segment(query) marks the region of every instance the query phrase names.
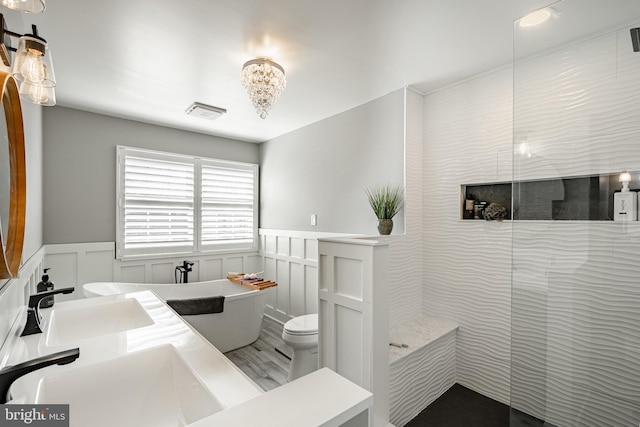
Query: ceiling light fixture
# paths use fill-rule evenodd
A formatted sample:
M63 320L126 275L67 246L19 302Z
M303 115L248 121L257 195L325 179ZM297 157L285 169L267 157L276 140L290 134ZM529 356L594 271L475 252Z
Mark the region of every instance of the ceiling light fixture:
M257 112L262 119L266 118L272 106L285 88L286 84L285 73L283 67L266 57L259 57L256 59L248 61L243 65L241 77L241 82L247 91L252 102Z
M8 8L28 13L41 13L45 11L46 5L44 0L0 0L0 4Z
M34 103L48 106L55 105L55 91L56 81L50 51L46 40L39 36L36 25L32 25L32 34L26 34L22 35L8 30L3 15L0 13L0 58L6 67L11 65L10 51L16 52L12 73L20 83L19 91L22 98ZM19 38L18 48L13 48L10 44L10 37Z
M551 16L551 11L548 7L543 9L537 10L526 15L519 20L519 25L524 28L537 26L547 21Z

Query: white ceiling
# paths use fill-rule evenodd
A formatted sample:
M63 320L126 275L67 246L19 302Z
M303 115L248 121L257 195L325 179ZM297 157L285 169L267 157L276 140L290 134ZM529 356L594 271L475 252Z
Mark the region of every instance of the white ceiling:
M40 15L23 15L24 24L37 24L41 35L48 40L52 50L57 80L56 92L59 105L209 134L256 142L262 142L359 105L407 85L424 92L513 61L513 21L530 11L549 5L550 0L353 0L315 2L300 0L48 0L46 12ZM242 63L260 55L268 55L285 68L288 86L266 120L259 119L239 81ZM588 18L602 21L602 13L611 14L614 21L640 15L640 0L563 0L575 4L600 6ZM186 115L184 111L194 101L226 108L229 113L212 122Z

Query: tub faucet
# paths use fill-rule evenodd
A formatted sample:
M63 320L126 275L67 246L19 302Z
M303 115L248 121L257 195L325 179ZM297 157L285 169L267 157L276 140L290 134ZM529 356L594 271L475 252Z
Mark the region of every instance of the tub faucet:
M76 360L79 356L79 348L68 350L43 356L18 364L0 369L0 404L5 404L9 399L9 390L13 382L24 375L39 369L56 364L61 365L68 364Z
M39 312L39 305L42 300L47 297L58 294L67 294L71 293L75 290L74 286L73 287L65 288L42 292L34 294L29 297L27 322L21 336L24 336L38 333L42 333L42 318Z
M175 279L176 283L188 283L188 273L192 271L192 267L195 263L187 260L184 260L182 266L180 266L176 267L175 275ZM178 279L178 272L180 275L180 279Z

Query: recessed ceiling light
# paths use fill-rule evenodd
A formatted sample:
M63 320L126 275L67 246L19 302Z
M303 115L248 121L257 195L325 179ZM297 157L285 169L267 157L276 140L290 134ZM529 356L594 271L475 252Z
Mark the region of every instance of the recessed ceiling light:
M544 8L530 13L519 20L519 25L522 27L532 27L537 26L547 21L551 16L551 10L548 8Z

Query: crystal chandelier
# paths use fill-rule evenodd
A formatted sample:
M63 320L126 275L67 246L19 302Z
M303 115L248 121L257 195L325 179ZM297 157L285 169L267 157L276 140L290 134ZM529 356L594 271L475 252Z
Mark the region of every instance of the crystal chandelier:
M283 67L266 57L259 57L256 59L248 61L243 65L241 79L242 83L248 93L257 112L262 119L266 118L270 109L286 86L286 81Z

